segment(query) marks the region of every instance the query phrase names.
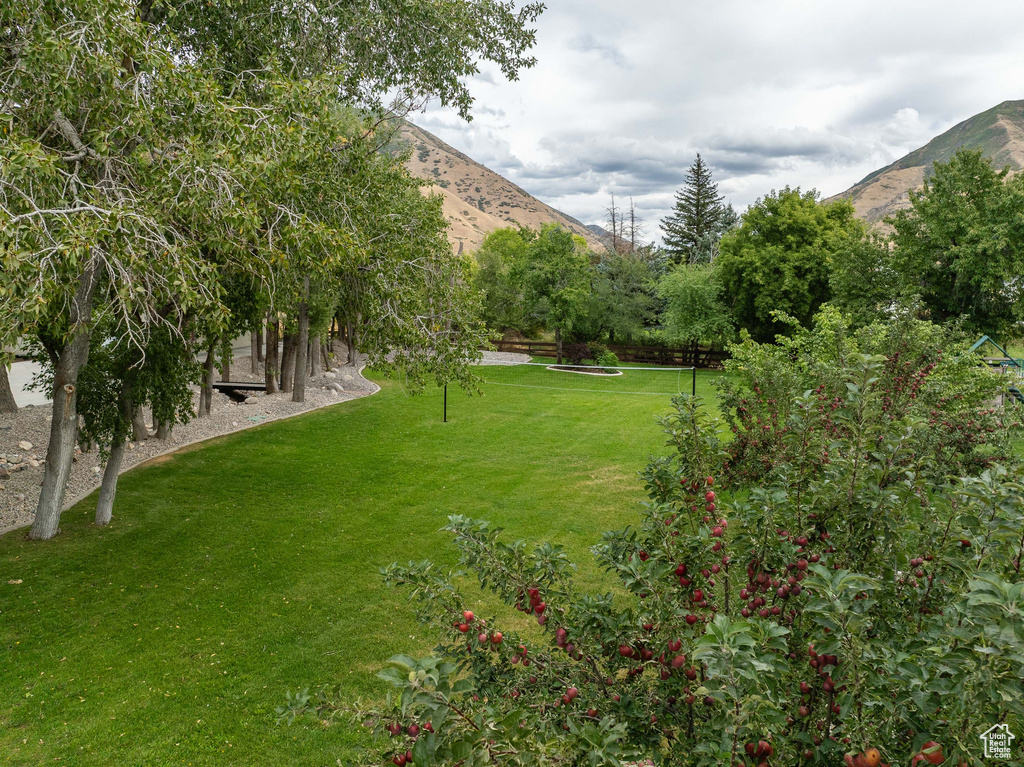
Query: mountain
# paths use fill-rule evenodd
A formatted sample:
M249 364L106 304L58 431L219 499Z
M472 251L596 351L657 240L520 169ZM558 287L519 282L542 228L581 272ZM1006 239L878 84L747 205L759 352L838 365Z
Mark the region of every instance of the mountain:
M1024 100L1004 102L993 108L965 120L923 146L888 166L872 173L846 191L830 199L846 198L852 201L858 216L875 225L899 209L909 207L909 191L920 188L936 162L947 162L959 148L982 149L998 169L1008 166L1014 171L1024 170Z
M546 223L555 222L585 238L592 249L604 249L601 237L579 221L545 204L518 186L465 155L418 126L405 122L401 129L397 143L413 150L407 166L414 177L432 181L435 185L423 188L425 192L443 195L443 211L450 224L449 239L456 250L461 246L469 251L478 248L487 234L499 228L520 225L537 228Z

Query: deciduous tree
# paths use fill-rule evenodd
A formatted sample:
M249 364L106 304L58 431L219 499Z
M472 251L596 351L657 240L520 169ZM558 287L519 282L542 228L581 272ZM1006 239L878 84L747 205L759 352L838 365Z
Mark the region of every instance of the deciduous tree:
M744 214L740 226L724 237L715 267L723 288L724 299L738 327L746 329L756 340L769 341L788 327L777 320L774 313L784 312L806 326L820 306L830 298L829 275L833 257L852 241L864 236L864 224L856 218L851 204L844 200L821 204L815 190L805 192L787 187L757 200Z
M550 224L543 227L537 237L528 247L524 278L528 305L531 311L544 326L555 331L558 363L561 363L563 334L571 330L582 314L590 287L589 260L584 242L556 224Z
M997 171L980 150L959 150L948 163L936 163L921 192L911 192L911 209L898 212L890 221L894 228L891 264L901 289L918 293L931 318L939 323L962 317L966 327L976 333L1008 338L1019 332L1024 315L1024 295L1020 283L1024 262L1024 177L1018 175L1009 180L1007 170Z
M405 110L434 97L468 115L472 100L463 80L484 60L496 63L509 78L534 62L527 54L535 35L528 25L543 8L466 0L334 4L250 0L229 4L86 0L71 6L28 0L0 9L0 126L6 138L0 149L0 345L36 334L48 351L54 371L54 409L44 482L31 537L48 538L56 533L77 430L77 379L89 355L91 326L108 313L116 317L127 342L143 350L152 328L200 316L217 344L231 315L222 300L221 276L237 269L272 285L278 265L327 273L342 259L368 281L365 337L378 351L399 345L399 363L467 381L466 350L477 340L458 302L465 297L464 282L452 278L462 266L440 253L439 204L420 200L415 183L365 159L376 151L385 98L397 94L397 106ZM340 178L341 191L322 198L324 175L308 180L304 172L345 164L354 145L357 170ZM359 167L392 179L378 188L345 187L368 180ZM334 130L346 109L357 114L357 132ZM361 203L344 199L359 188ZM353 224L357 209L365 227Z
M710 265L699 264L693 265L679 264L661 280L658 286L659 297L664 301L662 324L666 339L671 343L690 345L702 344L721 347L732 337L734 330L727 306L722 299L722 288L717 275Z

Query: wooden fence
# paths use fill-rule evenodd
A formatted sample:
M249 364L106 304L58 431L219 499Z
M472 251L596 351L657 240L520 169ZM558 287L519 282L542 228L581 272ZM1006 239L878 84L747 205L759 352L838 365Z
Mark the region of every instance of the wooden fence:
M615 354L622 363L639 363L681 367L720 368L724 360L730 358L726 351L696 348L670 348L635 346L610 345L606 347ZM502 352L520 353L535 356L555 358L557 354L557 344L551 342L502 340L495 342L496 350Z

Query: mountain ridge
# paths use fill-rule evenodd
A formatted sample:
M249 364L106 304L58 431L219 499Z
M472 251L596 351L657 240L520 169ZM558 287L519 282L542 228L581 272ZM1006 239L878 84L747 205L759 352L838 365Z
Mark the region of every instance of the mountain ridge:
M872 225L883 226L885 217L910 206L910 191L921 188L929 175L935 162L946 163L960 148L981 149L997 168L1009 167L1012 173L1024 170L1024 100L1008 100L962 121L935 137L926 144L892 163L869 174L845 191L827 200L848 199L853 203L857 215Z
M604 245L602 239L587 225L541 201L516 184L474 160L424 129L405 120L398 131L398 143L412 150L406 166L414 177L433 183L424 187L424 194L441 194L444 214L449 223L448 237L454 249L476 250L486 235L499 228L518 225L537 228L546 223L558 223L586 240L590 248L601 249Z

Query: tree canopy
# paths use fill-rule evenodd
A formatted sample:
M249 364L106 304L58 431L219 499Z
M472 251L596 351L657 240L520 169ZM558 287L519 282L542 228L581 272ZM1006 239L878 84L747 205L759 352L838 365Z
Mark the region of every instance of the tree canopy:
M930 317L940 323L961 317L965 327L979 334L1008 337L1019 331L1023 317L1020 278L1024 265L1024 176L1007 177L1007 170L997 171L980 150L960 149L948 163L936 163L921 192L911 192L911 209L898 212L890 221L894 229L891 264L899 289L918 294Z
M489 327L500 332L511 330L526 332L538 329L527 318L528 314L525 304L525 285L523 281L527 246L537 235L531 229L507 227L495 230L487 235L480 247L475 253L476 267L473 284L482 296L482 318Z
M722 288L717 274L710 265L692 265L680 264L658 283L658 294L665 304L662 320L662 326L668 343L713 345L720 347L733 336L734 329L728 310L722 299Z
M589 263L585 242L557 224L544 225L527 249L524 279L528 309L539 323L555 331L561 357L562 333L572 330L582 315L590 288Z
M864 224L855 218L853 206L844 200L827 203L819 202L817 191L803 192L786 187L757 200L745 213L740 226L721 239L721 254L715 264L722 283L725 299L738 326L747 330L755 340L770 341L787 327L773 316L773 312L784 312L806 326L821 305L830 299L829 273L833 257L853 239L864 237Z

